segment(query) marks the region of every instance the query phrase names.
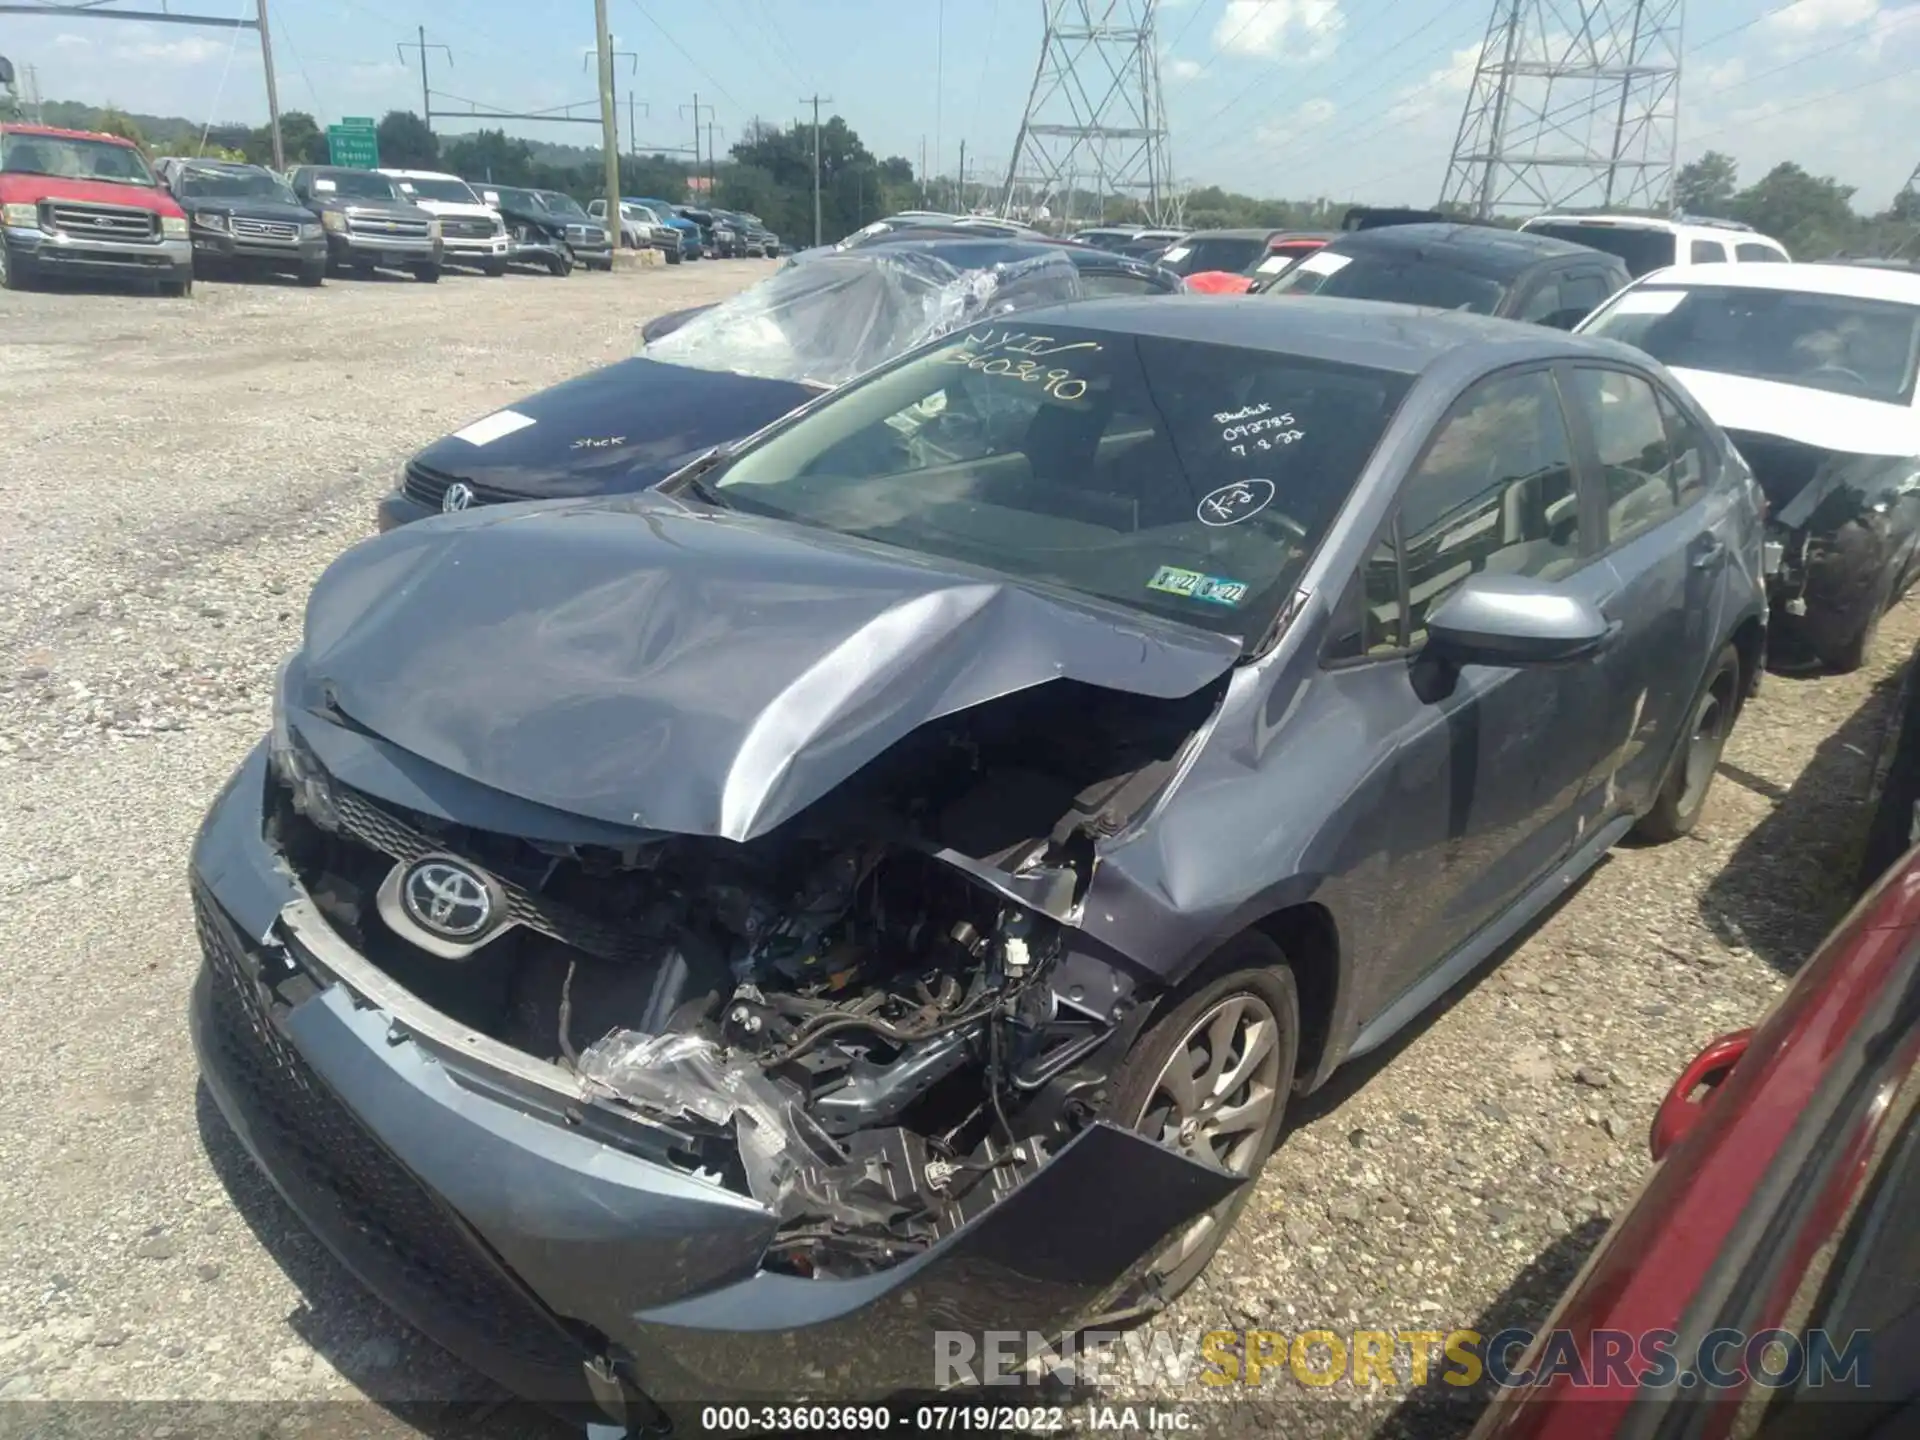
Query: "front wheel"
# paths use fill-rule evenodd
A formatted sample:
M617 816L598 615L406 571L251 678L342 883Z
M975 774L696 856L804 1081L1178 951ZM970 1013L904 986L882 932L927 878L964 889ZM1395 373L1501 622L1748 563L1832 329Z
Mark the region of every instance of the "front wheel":
M0 290L11 291L21 291L30 288L30 280L24 266L12 257L4 243L0 241Z
M682 253L677 250L664 252L668 265L677 265L682 263L685 258Z
M551 275L558 277L564 277L568 275L573 267L571 259L565 255L555 255L547 260L547 267Z
M328 267L324 260L301 265L298 276L298 281L302 286L317 287L324 283Z
M184 278L160 281L158 285L159 295L169 298L191 298L193 283L191 276Z
M507 263L504 259L490 258L483 262L483 273L489 277L496 278L504 276L507 270Z
M1197 986L1143 1033L1114 1073L1108 1117L1193 1158L1250 1178L1258 1174L1277 1142L1295 1073L1301 1027L1297 987L1283 951L1265 936L1247 931L1220 950L1205 973L1218 977ZM1151 1264L1144 1285L1169 1302L1204 1272L1252 1194L1251 1182L1171 1238Z
M413 267L411 272L418 281L425 283L437 283L440 278L441 271L439 266L434 264L421 264Z
M1636 825L1634 835L1652 843L1665 843L1690 833L1698 823L1741 701L1741 664L1737 649L1729 644L1718 656L1703 689L1690 712L1680 746L1654 806Z

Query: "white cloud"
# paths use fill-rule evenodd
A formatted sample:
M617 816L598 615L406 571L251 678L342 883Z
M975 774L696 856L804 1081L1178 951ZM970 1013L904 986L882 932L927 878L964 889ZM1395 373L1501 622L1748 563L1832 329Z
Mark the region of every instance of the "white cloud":
M1737 87L1745 81L1748 73L1745 59L1736 56L1717 64L1707 66L1699 76L1702 93L1711 94Z
M1880 0L1798 0L1794 5L1764 18L1763 27L1777 35L1803 37L1859 25L1874 20L1881 10Z
M1277 59L1311 60L1324 58L1333 51L1346 21L1337 0L1229 0L1212 32L1215 47L1228 54Z
M1169 71L1173 79L1180 81L1190 80L1201 74L1204 68L1201 62L1185 58L1174 58L1169 65Z
M1404 122L1422 120L1441 110L1457 116L1463 97L1472 85L1480 64L1482 46L1477 43L1454 51L1446 64L1430 72L1425 79L1400 91L1387 113L1389 117Z
M1301 137L1304 132L1317 130L1330 122L1339 111L1335 101L1315 96L1284 114L1270 119L1255 127L1253 137L1255 144L1262 147L1297 144L1307 148Z
M91 48L92 42L84 36L68 32L64 32L55 36L52 43L56 48L75 50Z
M190 66L224 61L234 48L233 40L191 35L177 38L163 38L152 29L142 32L150 38L136 38L115 44L110 53L114 58L168 66Z

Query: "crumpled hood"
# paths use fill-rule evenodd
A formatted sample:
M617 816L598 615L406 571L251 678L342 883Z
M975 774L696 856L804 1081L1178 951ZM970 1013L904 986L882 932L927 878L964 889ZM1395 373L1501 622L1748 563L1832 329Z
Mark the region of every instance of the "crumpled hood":
M1052 599L994 575L776 521L703 511L651 491L617 500L516 512L476 511L399 528L356 546L323 574L307 606L304 671L348 719L433 763L526 800L617 824L743 840L765 832L827 793L922 723L1058 677L1155 697L1187 695L1226 671L1241 651L1238 641L1112 606Z
M1896 456L1920 455L1920 416L1912 408L1812 388L1688 368L1670 370L1722 429L1769 435L1843 453Z
M481 443L462 437L468 426L434 442L414 457L417 463L446 474L529 498L585 497L635 491L657 482L686 460L711 446L747 435L817 395L810 386L668 364L634 356L587 373L505 407L498 423L473 431Z

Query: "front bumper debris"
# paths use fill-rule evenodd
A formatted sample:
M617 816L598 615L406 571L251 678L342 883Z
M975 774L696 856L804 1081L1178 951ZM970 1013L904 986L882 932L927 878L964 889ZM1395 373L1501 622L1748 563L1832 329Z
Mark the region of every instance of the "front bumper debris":
M264 743L251 753L205 820L191 866L205 964L193 995L193 1034L208 1088L248 1150L314 1231L369 1288L440 1344L527 1397L570 1406L616 1392L676 1406L728 1397L855 1399L928 1388L935 1380L935 1330L1066 1333L1115 1298L1171 1234L1246 1182L1109 1124L1087 1128L1002 1199L908 1261L852 1279L809 1279L760 1267L778 1217L753 1198L675 1164L675 1130L602 1097L575 1074L471 1032L401 988L329 927L261 834L268 764Z

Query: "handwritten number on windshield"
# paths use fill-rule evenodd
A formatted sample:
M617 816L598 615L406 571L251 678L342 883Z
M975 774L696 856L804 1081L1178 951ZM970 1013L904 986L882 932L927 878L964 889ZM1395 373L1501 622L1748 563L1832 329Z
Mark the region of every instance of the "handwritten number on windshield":
M968 333L962 346L944 357L945 363L959 365L979 373L1011 377L1023 383L1038 384L1046 394L1063 401L1077 400L1086 394L1087 382L1062 365L1043 368L1039 360L1077 350L1099 352L1103 347L1096 342L1054 343L1056 337L990 329Z

